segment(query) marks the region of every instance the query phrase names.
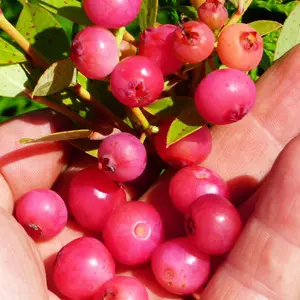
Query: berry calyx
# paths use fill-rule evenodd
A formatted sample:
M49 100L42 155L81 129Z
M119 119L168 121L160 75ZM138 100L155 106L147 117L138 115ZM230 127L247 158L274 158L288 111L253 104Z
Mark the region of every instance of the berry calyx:
M111 75L110 82L113 95L123 104L130 107L140 107L148 105L158 99L164 88L164 80L162 72L158 66L152 61L146 57L142 56L132 56L124 59L117 65Z
M104 78L111 73L119 61L119 52L117 42L113 34L107 29L97 26L88 26L76 35L76 36L73 40L70 55L70 57L79 71L88 78L99 80Z
M100 144L98 152L99 166L108 177L115 181L122 182L126 182L134 180L142 174L146 167L147 161L147 155L146 150L144 146L139 139L132 135L128 133L118 133L108 137Z
M220 69L222 70L217 70L210 73L199 83L195 93L195 101L196 107L200 115L209 123L220 125L228 124L236 122L242 119L251 109L255 103L256 99L256 86L249 76L241 71L233 69Z
M220 34L218 41L218 45L217 50L219 57L222 63L228 67L236 69L243 71L248 71L258 66L262 58L263 52L263 42L262 38L258 32L248 24L238 23L240 24L233 24L223 29ZM234 51L234 55L232 55L232 51Z
M186 63L198 63L206 59L212 53L214 49L215 37L212 31L206 24L195 21L189 21L178 27L175 32L174 43L174 49L177 56L180 60Z

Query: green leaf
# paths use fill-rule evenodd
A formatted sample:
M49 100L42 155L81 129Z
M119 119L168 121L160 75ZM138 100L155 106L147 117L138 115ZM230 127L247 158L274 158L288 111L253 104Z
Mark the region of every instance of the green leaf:
M16 47L6 41L0 37L0 64L8 64L24 62L27 60L23 53L19 51Z
M44 96L51 95L60 91L68 87L76 85L76 71L75 67L73 63L70 59L66 59L54 63L46 70L40 78L33 92L33 96Z
M175 143L185 137L189 135L198 130L205 125L205 121L201 118L199 114L196 110L194 106L190 106L181 112L172 123L169 129L167 137L167 146L169 146Z
M263 36L270 33L275 31L282 27L282 24L278 22L274 21L266 20L258 20L260 21L255 21L248 24L255 29L261 36Z
M34 139L30 138L22 138L20 141L21 144L30 144L42 142L49 142L64 141L80 139L84 138L88 138L93 134L93 130L83 129L78 129L80 130L65 131L61 132L57 132L49 135Z
M27 2L24 6L19 19L17 23L17 28L24 37L29 41L31 45L46 57L53 62L67 57L70 49L70 45L67 37L63 29L60 24L53 15L42 7L38 7Z
M93 157L98 158L98 155L99 141L94 141L85 139L81 139L79 140L75 140L69 141L69 145L70 144L80 150Z
M274 56L274 60L276 60L286 53L287 52L293 47L297 44L300 43L300 2L291 13L286 20L283 25L281 33L278 40Z
M92 24L85 13L84 8L83 10L81 1L73 0L37 0L40 6L41 6L53 13L64 17L72 21L73 22L84 25L90 25Z
M19 64L15 64L11 65L8 65L0 66L0 96L13 97L15 97L20 94L27 88L28 78L26 73L23 69Z
M196 20L198 19L198 13L195 7L191 6L176 6L175 9L179 12L183 14L189 18L189 19Z
M267 10L273 12L281 13L286 15L287 17L290 13L294 8L297 2L298 1L288 1L290 2L279 0L253 0L253 1L251 4L251 8L258 8Z
M142 2L141 9L139 15L139 22L140 30L143 31L150 26L154 26L154 25L156 21L158 10L158 0L143 0Z
M178 114L185 108L193 103L193 98L189 97L180 97L176 96L178 97L168 97L160 99L149 105L143 108L147 111L147 112L160 118L166 118L171 117Z

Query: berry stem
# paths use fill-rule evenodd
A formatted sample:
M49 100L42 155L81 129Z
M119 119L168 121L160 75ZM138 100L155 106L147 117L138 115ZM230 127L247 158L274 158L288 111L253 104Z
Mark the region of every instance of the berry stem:
M132 35L127 31L125 30L123 37L124 40L134 45L135 46L137 46L138 42L136 40L133 35Z
M220 34L224 29L230 25L238 23L240 19L241 19L243 15L249 7L251 4L253 0L243 0L244 4L244 5L241 10L241 3L239 0L239 5L236 12L233 15L228 22L219 33L220 36Z
M92 123L88 120L73 112L66 108L66 107L59 105L52 101L47 99L47 98L39 96L32 96L32 94L29 90L25 90L24 93L28 98L41 104L46 106L67 117L75 121L88 128L92 128L93 127Z
M147 137L146 133L144 132L143 132L140 137L141 144L142 143L144 143Z
M134 107L136 108L132 108L132 112L139 122L141 126L142 126L144 130L148 131L150 124L146 117L144 115L140 108Z
M0 28L10 35L25 52L31 57L33 61L36 65L41 67L44 69L48 68L51 64L44 58L43 58L41 54L37 52L16 28L6 19L4 15L1 10L0 15ZM128 126L108 109L93 97L91 95L87 90L80 86L71 89L80 97L86 102L90 103L98 110L100 114L102 114L116 126L120 129L124 131L132 132L131 128ZM49 103L46 99L41 100L45 103ZM56 105L53 109L57 109ZM74 116L71 118L74 119ZM33 98L33 100L37 100Z

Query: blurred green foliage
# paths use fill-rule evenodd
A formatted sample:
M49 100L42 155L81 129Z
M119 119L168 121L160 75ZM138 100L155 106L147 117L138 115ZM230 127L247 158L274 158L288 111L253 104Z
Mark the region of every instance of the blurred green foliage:
M278 0L254 0L250 8L244 16L243 21L247 23L256 20L275 20L283 23L287 15L288 15L295 5L296 1ZM0 121L2 121L29 111L37 109L42 106L23 97L10 98L0 97ZM176 10L176 6L189 5L189 0L159 0L160 7L157 21L160 23L164 23L179 24L181 13ZM264 57L260 66L262 72L268 68L272 62L272 55L274 51L279 33L278 31L264 37L265 47ZM7 19L15 25L19 16L22 6L17 0L2 0L1 3L2 9ZM60 22L66 33L70 42L75 33L81 29L78 26L67 20L62 17L56 16L58 21ZM133 34L137 38L139 38L139 24L137 19L128 26L127 25L127 30ZM230 14L234 12L234 6L228 2L228 7ZM6 34L0 31L0 36L6 39L10 39ZM255 77L257 72L255 71Z

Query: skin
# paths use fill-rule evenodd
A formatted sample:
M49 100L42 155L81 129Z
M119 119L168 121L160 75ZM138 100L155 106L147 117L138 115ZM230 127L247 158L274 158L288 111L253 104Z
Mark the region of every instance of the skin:
M242 203L239 208L245 223L245 228L233 249L211 279L201 296L201 300L268 299L273 300L300 299L300 286L297 281L300 276L300 198L300 135L300 103L299 99L300 87L298 83L300 79L300 46L297 46L275 64L257 83L258 101L251 114L238 123L213 129L214 147L211 155L203 165L216 172L229 182L234 192L236 203ZM68 164L72 165L69 146L61 143L38 144L29 146L19 145L18 141L22 137L37 137L65 128L65 122L46 110L25 115L0 125L0 242L0 299L19 300L65 299L48 291L46 283L46 272L49 278L48 287L55 293L51 280L51 267L55 256L62 246L75 238L88 234L70 221L64 231L52 240L41 243L34 243L12 216L14 202L23 194L33 188L41 187L50 188ZM173 299L155 290L150 296L150 300ZM151 202L151 188L140 200ZM250 199L245 201L251 195Z

